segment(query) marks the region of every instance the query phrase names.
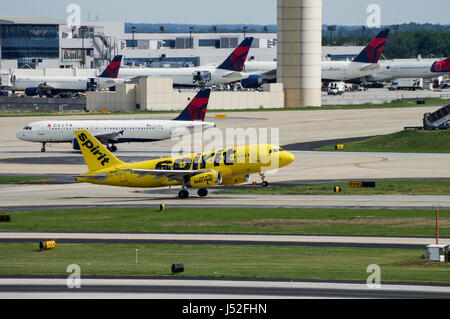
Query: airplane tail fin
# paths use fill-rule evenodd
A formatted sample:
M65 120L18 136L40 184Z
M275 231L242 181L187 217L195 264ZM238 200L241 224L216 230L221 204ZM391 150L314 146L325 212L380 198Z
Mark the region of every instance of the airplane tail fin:
M122 164L124 163L116 157L109 151L93 136L86 130L76 130L75 134L87 166L90 172L96 171L105 168Z
M390 29L384 29L377 35L353 61L353 62L368 63L378 63L380 57L384 49L385 44L387 40Z
M173 120L184 121L204 121L211 91L210 87L199 91L197 95L192 100L179 116Z
M437 73L444 72L450 72L450 57L448 57L448 58L441 61L437 61L434 63L433 64L431 68L431 72Z
M222 69L239 72L242 72L243 70L246 59L254 38L252 37L246 37L236 49L227 58L217 69Z
M104 78L117 78L118 76L119 71L122 59L122 55L118 55L114 57L114 58L109 64L107 67L99 77Z

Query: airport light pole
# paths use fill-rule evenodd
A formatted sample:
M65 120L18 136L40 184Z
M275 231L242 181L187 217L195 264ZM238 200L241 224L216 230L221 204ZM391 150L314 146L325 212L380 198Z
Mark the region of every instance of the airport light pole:
M132 26L132 35L133 47L133 51L135 48L135 38L136 26Z
M399 29L399 25L397 24L395 25L392 26L392 27L394 31L395 35L395 42L396 50L398 50L398 34L397 34Z
M367 27L363 25L361 28L363 42L364 42L365 32L367 29ZM364 46L364 43L363 44Z
M330 26L328 26L327 29L330 33L330 47L333 43L333 32L336 31L336 26L334 25Z
M189 29L190 34L190 38L189 45L191 49L193 48L192 35L193 29L192 25Z
M243 28L243 32L244 38L245 40L247 29L248 29L247 26L245 26Z

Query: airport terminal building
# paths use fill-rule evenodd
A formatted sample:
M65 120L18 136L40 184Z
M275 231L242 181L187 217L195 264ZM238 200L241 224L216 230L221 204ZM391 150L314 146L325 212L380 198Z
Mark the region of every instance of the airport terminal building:
M165 33L162 28L160 33L147 33L125 32L125 22L103 22L99 21L83 22L79 28L69 28L64 20L46 19L27 17L0 17L1 48L0 69L24 69L69 68L96 69L103 68L115 55L120 54L124 56L123 67L176 67L195 66L219 63L247 36L255 37L248 59L256 61L275 61L277 57L277 34L264 32L263 28L260 33L222 33L218 32L204 33L196 33L194 28L186 27L186 33ZM339 60L352 58L360 51L361 47L324 47L322 51L323 59Z

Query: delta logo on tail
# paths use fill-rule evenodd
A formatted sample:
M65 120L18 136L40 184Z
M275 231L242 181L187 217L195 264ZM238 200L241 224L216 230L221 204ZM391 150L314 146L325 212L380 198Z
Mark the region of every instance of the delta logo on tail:
M178 117L173 120L181 121L204 121L210 96L211 90L210 88L200 90L194 98Z
M244 68L244 64L247 58L248 53L252 44L254 37L246 37L241 43L231 54L217 69L222 69L239 72L242 72Z
M389 33L390 29L383 29L366 47L352 62L369 63L378 63L379 59L381 55L387 40Z
M433 64L431 68L431 72L435 73L450 72L450 57L446 59L441 61L437 61Z
M121 64L122 59L122 55L118 55L114 57L114 58L109 64L108 66L104 71L99 77L104 78L117 78L119 73L119 71Z

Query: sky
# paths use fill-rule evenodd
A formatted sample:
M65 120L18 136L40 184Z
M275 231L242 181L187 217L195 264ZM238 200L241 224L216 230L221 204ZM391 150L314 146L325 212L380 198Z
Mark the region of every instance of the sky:
M15 0L2 3L1 16L28 16L66 20L69 15L66 11L69 4L78 4L81 9L82 21L92 20L132 22L137 23L167 23L200 24L210 25L215 24L257 24L261 25L276 24L277 12L277 0L226 0L222 1L212 0L166 0L162 1L148 0L129 0L125 1L109 0ZM380 15L382 25L400 24L412 22L450 24L450 0L323 0L323 24L348 25L365 25L370 13L367 13L367 7L371 4L378 4L381 10Z

